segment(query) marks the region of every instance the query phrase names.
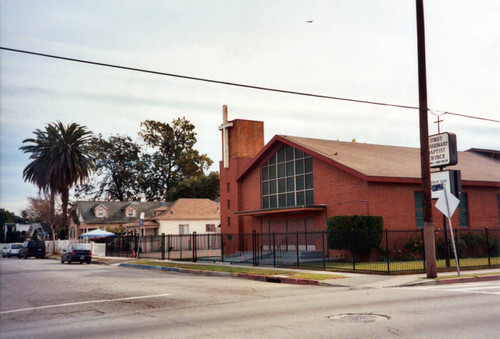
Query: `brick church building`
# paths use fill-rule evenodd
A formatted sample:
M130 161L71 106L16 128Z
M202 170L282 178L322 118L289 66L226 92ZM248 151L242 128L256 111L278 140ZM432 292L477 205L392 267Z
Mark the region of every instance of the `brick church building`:
M264 144L264 122L238 119L227 121L227 108L224 106L224 120L220 128L222 134L223 160L220 164L220 186L221 232L227 234L249 234L255 231L260 233L307 232L325 230L328 217L339 215L360 215L383 216L384 228L391 230L416 230L423 225L420 162L420 148L413 148L327 140L281 135L274 136L268 143ZM458 164L450 168L461 170L462 188L459 206L452 219L454 227L473 228L500 228L500 151L474 149L458 153ZM433 207L434 229L443 229L442 214Z

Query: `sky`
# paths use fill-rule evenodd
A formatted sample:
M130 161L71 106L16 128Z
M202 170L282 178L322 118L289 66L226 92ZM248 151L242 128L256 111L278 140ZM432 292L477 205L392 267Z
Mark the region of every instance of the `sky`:
M0 43L2 47L195 77L338 97L418 107L418 83L415 0L277 0L273 1L249 0L135 0L79 1L0 0ZM277 134L389 145L419 147L418 109L406 109L268 92L58 60L0 50L0 207L19 214L27 205L27 197L37 195L38 191L32 184L23 182L22 171L29 162L29 156L18 150L24 139L33 137L33 132L52 122L77 123L105 137L115 134L127 135L138 141L139 124L147 119L168 123L181 116L194 123L198 141L195 148L215 161L211 170L217 170L221 155L221 134L218 128L222 121L222 105L229 106L229 119L247 119L264 121L266 142ZM451 112L500 121L500 1L424 0L429 119L429 134L437 134L436 113ZM483 148L500 150L500 123L443 114L440 132L451 132L457 135L458 149Z

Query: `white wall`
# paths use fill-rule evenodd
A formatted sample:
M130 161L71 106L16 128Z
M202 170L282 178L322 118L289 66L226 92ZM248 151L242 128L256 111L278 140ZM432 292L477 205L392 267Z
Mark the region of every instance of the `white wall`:
M206 224L214 224L216 228L216 232L220 232L220 228L216 227L220 224L220 219L215 219L213 220L159 220L158 235L165 234L179 234L179 225L189 225L188 233L191 234L195 232L198 234L203 234L207 233L206 230Z

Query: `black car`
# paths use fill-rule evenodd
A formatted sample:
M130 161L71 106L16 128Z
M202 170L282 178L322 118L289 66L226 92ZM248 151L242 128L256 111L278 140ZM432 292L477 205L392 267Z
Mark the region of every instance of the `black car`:
M18 257L19 258L23 258L25 259L29 257L44 258L46 254L45 241L35 240L24 241L23 243L19 250Z
M68 247L62 252L61 259L61 263L67 262L69 264L74 261L78 261L81 265L84 261L85 263L90 264L92 257L92 253L88 245L82 244L73 244Z

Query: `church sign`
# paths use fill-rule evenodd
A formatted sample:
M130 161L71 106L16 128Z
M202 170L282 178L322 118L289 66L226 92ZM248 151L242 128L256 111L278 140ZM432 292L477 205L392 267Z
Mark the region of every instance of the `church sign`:
M461 179L461 174L460 170L449 170L445 171L433 172L431 174L431 183L432 199L438 199L442 191L445 190L452 194L459 199L461 192L462 188Z
M429 136L429 142L430 164L431 168L451 166L456 165L458 161L457 150L456 135L452 133L446 133L448 132Z

